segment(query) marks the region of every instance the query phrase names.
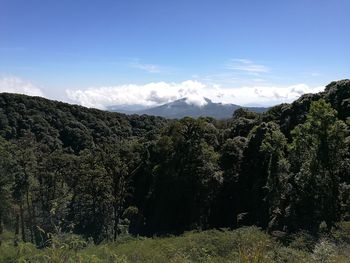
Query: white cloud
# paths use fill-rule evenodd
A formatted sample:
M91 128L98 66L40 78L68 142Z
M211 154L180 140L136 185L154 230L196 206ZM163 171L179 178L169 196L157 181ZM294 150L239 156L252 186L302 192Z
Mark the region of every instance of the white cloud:
M153 106L162 104L186 97L189 103L193 103L198 105L202 105L206 103L200 92L205 89L205 85L197 81L188 80L181 83L174 83L158 82L141 85L130 84L118 86L90 88L85 90L67 90L66 93L71 100L85 106L89 107L104 108L109 105L136 105Z
M193 80L189 80L179 83L156 82L143 85L139 85L131 84L118 86L104 87L94 87L86 89L72 90L67 90L66 93L71 100L84 106L104 109L106 106L117 105L133 105L156 106L182 98L187 98L187 103L202 106L206 104L205 98L208 98L215 102L232 103L242 105L266 105L270 106L284 102L291 102L305 93L313 93L322 91L325 87L310 87L305 84L300 84L289 86L252 86L232 88L223 88L218 85L208 84Z
M298 84L294 85L281 87L273 86L262 86L246 87L240 88L234 91L235 95L241 99L243 105L274 105L285 102L289 103L295 100L304 94L309 93L316 93L324 90L324 87L311 87L305 84Z
M232 59L228 64L227 62L226 68L232 70L240 71L257 74L262 73L266 73L270 71L271 70L267 67L263 65L257 64L250 60L246 59Z
M6 77L0 77L0 92L16 93L29 95L32 96L44 96L43 93L40 88L36 86L32 83L30 82L14 76L8 76Z

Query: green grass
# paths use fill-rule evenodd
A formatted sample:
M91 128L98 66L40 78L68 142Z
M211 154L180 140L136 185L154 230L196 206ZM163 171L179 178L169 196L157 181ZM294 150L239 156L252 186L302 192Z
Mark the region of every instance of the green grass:
M125 236L119 238L117 242L98 245L89 244L80 238L72 235L56 236L53 242L54 246L44 249L37 249L32 244L22 243L17 247L13 247L13 235L6 231L2 237L3 242L0 248L0 262L48 262L53 263L88 262L139 263L160 263L167 262L174 263L187 262L240 263L262 263L279 262L283 263L302 262L341 262L350 262L350 222L341 223L341 227L330 234L322 234L317 238L312 238L305 233L290 236L287 243L283 244L256 227L245 227L233 231L225 230L213 230L198 232L189 232L179 236L146 238Z

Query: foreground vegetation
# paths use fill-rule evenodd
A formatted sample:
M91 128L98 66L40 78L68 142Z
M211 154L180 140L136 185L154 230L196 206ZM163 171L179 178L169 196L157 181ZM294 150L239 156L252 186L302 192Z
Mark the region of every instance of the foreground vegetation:
M44 249L38 249L31 243L21 243L15 248L10 233L6 233L6 240L0 248L0 262L50 262L54 263L83 262L106 262L117 263L150 262L154 263L173 262L184 263L188 262L247 263L267 263L271 262L296 263L300 262L321 263L335 262L340 263L347 263L350 259L350 222L340 224L338 229L326 234L321 232L318 236L312 236L306 232L302 232L287 236L269 235L255 227L246 227L231 231L227 230L212 230L200 232L189 232L177 237L172 236L159 238L132 237L127 235L121 236L115 242L96 245L76 236L67 234L53 236L51 245Z

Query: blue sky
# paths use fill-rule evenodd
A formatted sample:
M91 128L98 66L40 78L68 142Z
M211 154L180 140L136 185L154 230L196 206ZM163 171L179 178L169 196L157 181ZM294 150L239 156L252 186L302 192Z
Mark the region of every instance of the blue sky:
M26 93L32 89L39 95L102 108L107 104L135 104L154 105L184 96L206 95L217 101L252 104L271 104L294 99L297 93L317 91L332 80L349 78L350 60L350 0L287 0L247 0L243 1L213 0L113 0L86 1L80 0L0 0L0 91L16 91ZM248 100L240 97L249 90L253 92ZM147 99L152 91L161 99ZM297 86L300 90L293 95L290 90ZM125 92L133 93L131 97L125 97ZM269 93L273 98L264 99ZM185 89L185 93L178 92Z

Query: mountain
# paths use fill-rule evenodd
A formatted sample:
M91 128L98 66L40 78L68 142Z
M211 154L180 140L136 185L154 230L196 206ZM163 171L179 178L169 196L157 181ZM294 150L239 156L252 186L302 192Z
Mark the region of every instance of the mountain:
M116 111L125 113L129 114L150 115L159 116L172 119L182 118L188 116L196 118L198 117L205 116L211 117L219 119L226 119L231 117L234 111L240 108L245 108L251 111L260 113L264 112L268 110L268 108L260 107L243 107L238 105L232 104L228 104L216 103L205 97L206 103L204 106L200 106L193 104L188 103L186 97L178 100L168 103L156 107L138 110L131 110L129 107L126 111L124 108L119 108L116 106L111 106L107 109L110 111Z
M107 111L114 112L122 113L127 114L133 114L138 111L141 111L147 109L147 107L143 105L136 104L134 105L119 105L107 106Z

